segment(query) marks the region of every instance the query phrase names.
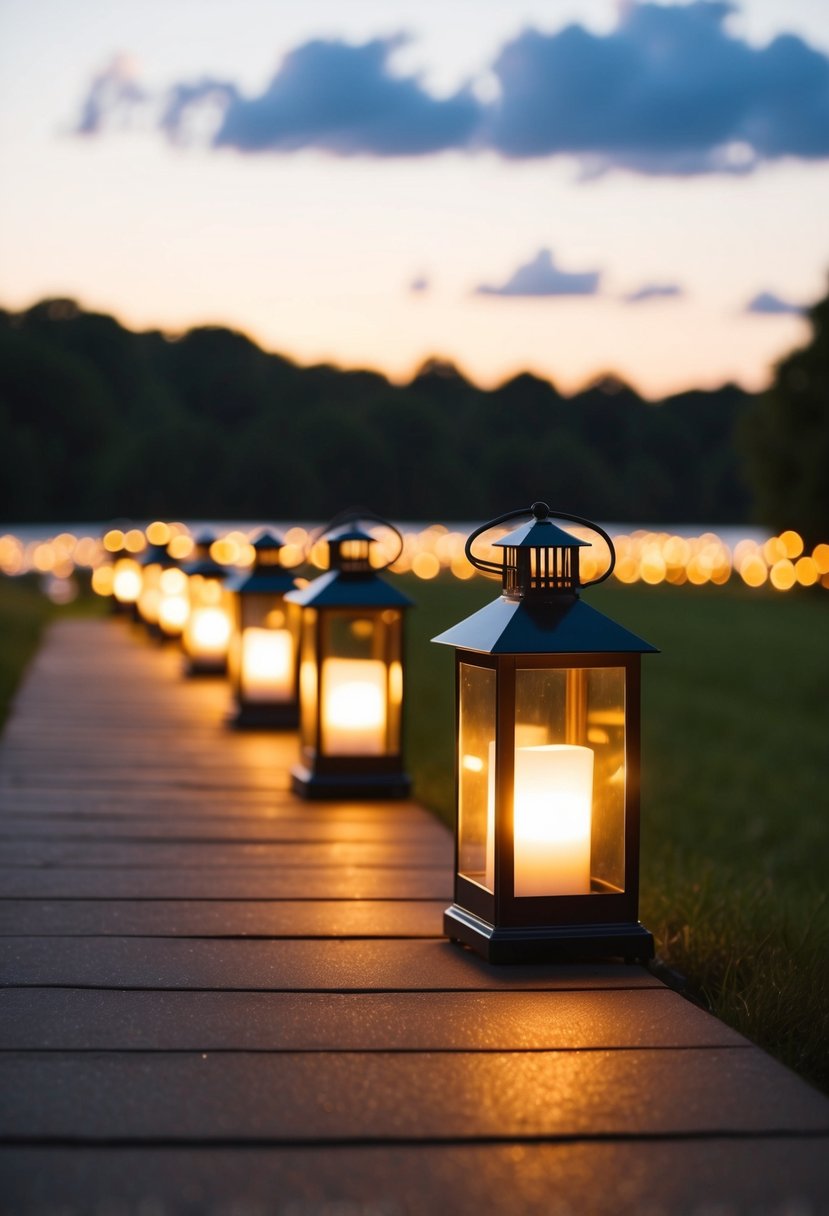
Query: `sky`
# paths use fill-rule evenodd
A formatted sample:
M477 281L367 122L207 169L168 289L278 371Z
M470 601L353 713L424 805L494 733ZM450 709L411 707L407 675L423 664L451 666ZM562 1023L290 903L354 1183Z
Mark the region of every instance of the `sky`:
M473 381L490 387L526 369L572 393L600 374L615 373L649 397L734 380L753 390L767 384L775 361L809 336L802 310L826 293L829 251L829 7L825 0L702 0L689 4L594 0L133 0L0 0L0 306L19 310L46 296L71 296L88 308L115 313L128 326L178 332L195 324L226 324L301 362L373 367L406 381L429 356L453 360Z

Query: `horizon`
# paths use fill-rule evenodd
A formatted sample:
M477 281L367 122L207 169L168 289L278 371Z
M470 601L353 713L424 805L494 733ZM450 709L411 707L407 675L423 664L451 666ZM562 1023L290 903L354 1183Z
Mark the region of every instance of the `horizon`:
M0 298L16 313L45 298L68 297L137 331L177 332L212 325L227 327L299 365L375 371L397 384L408 383L427 359L451 361L471 383L489 390L525 372L548 381L568 398L604 375L616 376L648 401L735 384L752 393L767 387L774 363L809 338L802 311L824 294L829 266L829 16L820 0L745 0L743 4L527 0L508 10L494 0L417 4L412 0L289 3L258 0L86 1L82 23L58 0L6 0L0 11L0 162L11 185L0 199Z

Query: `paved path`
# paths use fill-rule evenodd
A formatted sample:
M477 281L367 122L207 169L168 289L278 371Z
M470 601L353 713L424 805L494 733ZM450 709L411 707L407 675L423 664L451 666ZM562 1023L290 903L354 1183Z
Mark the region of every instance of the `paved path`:
M228 690L220 680L183 681L177 655L136 637L124 622L68 621L54 626L21 691L0 748L0 923L3 989L0 995L0 1212L57 1216L402 1216L488 1213L807 1216L829 1211L829 1100L638 967L606 965L491 968L441 938L441 913L451 891L450 835L416 804L304 805L287 792L293 737L233 734L222 728Z

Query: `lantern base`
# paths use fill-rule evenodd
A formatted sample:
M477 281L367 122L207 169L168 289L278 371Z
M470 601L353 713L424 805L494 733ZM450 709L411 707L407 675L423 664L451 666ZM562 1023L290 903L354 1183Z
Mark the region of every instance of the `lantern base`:
M364 773L339 773L321 774L302 766L296 766L291 773L291 791L305 799L313 800L338 799L370 799L387 800L408 798L411 791L411 778L404 772Z
M186 659L183 670L185 677L221 677L227 674L227 660L202 660Z
M247 704L241 705L227 717L227 725L233 729L244 730L266 730L270 729L289 730L298 727L299 717L298 705L294 702L283 704Z
M627 962L640 961L645 962L654 957L653 936L639 923L551 926L495 927L465 909L454 904L444 912L444 934L452 940L468 946L490 963L501 964L621 957Z

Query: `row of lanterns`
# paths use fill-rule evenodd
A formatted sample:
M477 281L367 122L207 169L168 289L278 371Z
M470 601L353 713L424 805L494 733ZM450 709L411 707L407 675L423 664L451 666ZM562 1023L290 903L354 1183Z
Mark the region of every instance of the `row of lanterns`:
M639 817L639 658L654 648L582 602L581 589L610 577L616 559L611 539L601 528L575 516L556 514L555 519L577 525L579 537L557 525L545 503L505 514L475 530L466 541L466 557L482 573L501 578L501 597L433 640L455 650L456 714L456 853L454 902L444 915L445 933L495 963L602 954L645 959L653 956L653 939L638 921ZM373 515L342 515L325 531L329 569L304 587L280 564L281 539L265 531L254 540L255 564L243 573L233 573L210 558L211 537L197 537L194 560L180 568L160 545L114 563L113 592L159 635L181 636L189 673L229 671L234 694L236 727L299 727L300 760L292 772L292 790L305 799L407 796L411 785L403 766L404 615L411 602L378 569L371 526L381 524L402 541L396 529ZM607 543L612 561L601 577L582 580L580 560L585 527ZM475 547L488 530L512 526L479 556Z

